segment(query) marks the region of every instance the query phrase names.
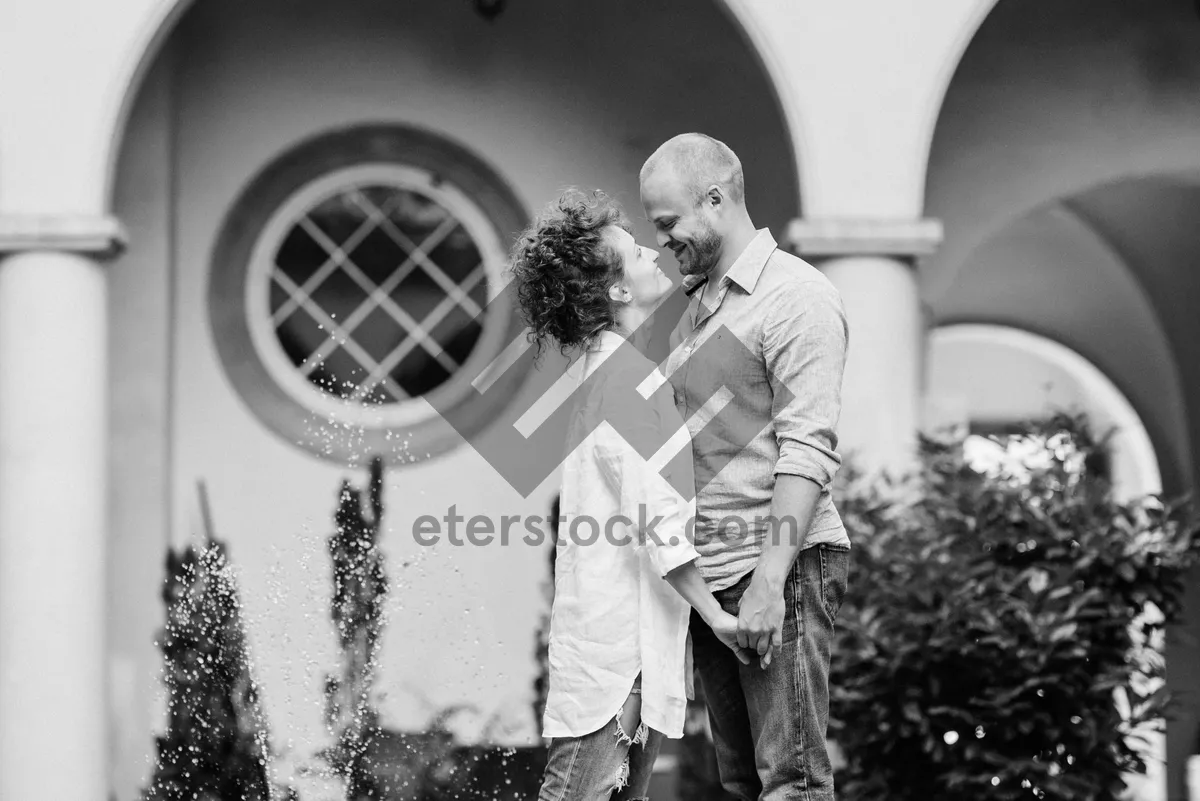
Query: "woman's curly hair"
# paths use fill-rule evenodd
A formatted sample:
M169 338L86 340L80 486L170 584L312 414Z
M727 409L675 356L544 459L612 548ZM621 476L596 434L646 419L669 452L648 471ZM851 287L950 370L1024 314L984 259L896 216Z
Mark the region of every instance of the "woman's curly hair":
M549 206L522 234L514 247L511 268L524 321L530 327L529 340L536 345L538 358L552 341L564 356L573 350L586 348L601 331L613 327L616 321L616 309L609 295L610 286L624 274L621 260L603 233L609 225L629 231L630 227L619 205L602 191L586 193L571 189Z

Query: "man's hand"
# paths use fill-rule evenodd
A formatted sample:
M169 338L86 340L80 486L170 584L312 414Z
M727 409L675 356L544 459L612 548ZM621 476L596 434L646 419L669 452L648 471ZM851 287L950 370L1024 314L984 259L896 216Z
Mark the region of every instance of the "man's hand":
M785 613L784 592L770 589L762 582L752 579L739 604L737 641L740 646L759 655L761 667L765 669L770 663L773 650L782 647L782 629Z

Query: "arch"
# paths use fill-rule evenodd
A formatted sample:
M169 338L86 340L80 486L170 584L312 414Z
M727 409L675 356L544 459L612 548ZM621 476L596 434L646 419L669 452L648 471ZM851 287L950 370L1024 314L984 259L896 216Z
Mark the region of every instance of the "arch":
M1113 480L1114 490L1119 496L1128 498L1162 491L1162 476L1157 454L1147 430L1133 406L1113 381L1094 364L1072 349L1053 339L1018 328L993 324L959 323L936 328L929 334L930 362L935 362L938 348L982 346L1006 349L1037 360L1074 382L1080 398L1087 399L1085 410L1097 428L1097 434L1112 428Z
M134 105L146 78L165 43L179 21L196 0L152 0L149 10L131 39L128 55L117 72L109 93L111 99L101 121L102 179L101 195L105 210L111 212L115 210L115 196L120 157L127 128Z
M164 44L179 21L197 0L153 0L150 9L132 40L128 57L115 77L111 95L115 99L110 102L101 127L103 162L103 180L102 195L105 209L112 210L121 149L132 108L147 75ZM798 205L803 208L805 183L802 179L805 149L801 114L796 101L798 94L790 86L786 72L762 27L763 23L748 0L710 0L727 17L758 64L783 121L785 132L791 145L792 169L797 178Z

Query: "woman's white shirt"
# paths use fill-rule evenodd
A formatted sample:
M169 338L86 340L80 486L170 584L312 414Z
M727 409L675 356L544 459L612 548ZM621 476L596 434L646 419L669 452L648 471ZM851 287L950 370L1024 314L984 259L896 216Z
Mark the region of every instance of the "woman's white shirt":
M542 731L545 737L572 737L590 734L608 723L626 701L636 677L641 674L641 716L646 725L670 738L681 738L690 683L687 635L690 607L663 577L672 570L699 557L692 543L695 504L690 439L672 398L670 387L653 363L613 332L603 332L595 345L580 360L579 385L592 378L575 403L563 469L549 649L549 689ZM645 459L630 442L644 450L663 444Z

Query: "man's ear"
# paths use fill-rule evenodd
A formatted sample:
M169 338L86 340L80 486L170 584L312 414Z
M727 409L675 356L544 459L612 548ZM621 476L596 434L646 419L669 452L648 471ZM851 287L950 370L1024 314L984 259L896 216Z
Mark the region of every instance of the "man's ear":
M725 201L723 190L719 184L712 184L706 189L705 196L705 200L714 210L720 207Z

